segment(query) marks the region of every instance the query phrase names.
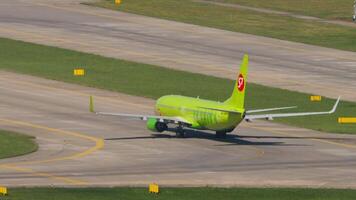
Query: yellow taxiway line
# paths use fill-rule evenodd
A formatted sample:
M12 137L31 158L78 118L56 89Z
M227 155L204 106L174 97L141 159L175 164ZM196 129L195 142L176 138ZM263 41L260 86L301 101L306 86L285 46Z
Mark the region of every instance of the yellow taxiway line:
M0 165L0 168L8 169L20 172L22 172L37 176L42 177L44 177L60 181L71 184L72 185L88 185L88 182L71 178L60 176L54 175L49 173L37 172L31 169L22 167L15 166L11 165L12 166L6 165Z
M31 123L22 121L6 119L0 119L0 122L22 126L43 130L53 133L63 135L75 137L91 141L95 143L95 145L81 152L66 156L58 157L49 159L30 161L16 162L1 164L0 168L10 169L21 172L25 172L34 175L62 181L74 185L85 185L89 183L81 180L59 176L53 174L47 173L37 172L31 169L17 166L17 165L30 164L48 163L53 162L67 160L71 160L81 158L89 155L103 148L104 146L104 141L103 139L90 136L75 132L61 130Z

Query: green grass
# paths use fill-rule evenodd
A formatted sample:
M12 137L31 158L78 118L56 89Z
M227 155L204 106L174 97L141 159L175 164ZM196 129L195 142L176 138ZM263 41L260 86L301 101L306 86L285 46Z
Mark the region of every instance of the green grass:
M116 6L112 0L101 0L98 2L89 4L106 8L118 10L143 15L171 20L221 29L238 32L246 33L263 36L292 41L315 45L351 51L356 51L356 33L355 28L298 19L291 17L269 14L265 14L248 10L239 9L226 7L203 3L194 2L191 0L135 0L124 0L120 6ZM264 1L267 3L270 1Z
M233 3L260 8L265 8L275 10L291 12L292 13L318 17L322 18L333 19L341 19L345 20L352 21L351 17L352 17L354 9L353 8L354 0L270 0L266 1L260 0L211 0L213 1L220 2Z
M223 101L229 96L235 83L231 80L169 69L166 68L120 60L58 48L38 45L23 42L0 38L0 44L2 48L7 50L0 53L0 69L29 74L47 78L120 92L128 94L156 99L163 95L172 94L178 94L183 95ZM247 108L261 108L281 106L291 106L296 105L300 108L291 111L310 111L329 110L335 102L326 98L320 103L313 103L309 102L309 95L300 93L248 83L247 87ZM353 116L356 112L356 103L346 102L342 102L335 115L292 118L287 118L277 121L295 126L330 132L345 133L356 133L356 125L339 125L337 122L337 116ZM73 69L79 66L84 66L86 70L86 77L73 77Z
M303 189L265 188L261 189L249 188L206 188L162 188L160 195L149 194L146 188L76 188L72 189L68 188L15 188L9 190L10 195L1 199L8 200L132 200L139 200L148 199L162 200L166 199L173 200L215 200L219 199L230 200L310 200L354 200L356 197L356 191L347 189Z
M16 133L2 130L0 130L0 159L23 155L26 154L36 151L38 147L36 143L34 142L34 138L29 136Z

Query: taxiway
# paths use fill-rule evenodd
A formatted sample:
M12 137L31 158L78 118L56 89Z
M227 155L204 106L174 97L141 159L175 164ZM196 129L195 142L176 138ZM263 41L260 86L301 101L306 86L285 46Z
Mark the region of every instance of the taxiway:
M335 134L328 134L261 121L241 124L227 139L216 139L214 135L207 132L190 132L186 139L176 138L173 133L161 134L154 134L146 129L144 122L112 117L97 116L88 112L88 95L94 95L97 110L104 111L151 114L153 109L154 100L136 97L75 85L7 72L0 72L0 127L25 133L35 136L40 147L38 152L24 156L0 160L0 184L8 186L113 186L145 186L153 181L166 186L273 186L346 187L356 188L356 136Z

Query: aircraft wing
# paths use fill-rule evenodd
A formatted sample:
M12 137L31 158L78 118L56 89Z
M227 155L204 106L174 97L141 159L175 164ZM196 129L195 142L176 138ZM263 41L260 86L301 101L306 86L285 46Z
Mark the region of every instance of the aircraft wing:
M100 115L113 116L129 118L134 119L146 121L149 119L155 119L161 122L179 124L181 123L186 124L192 124L187 121L181 118L177 117L167 117L163 116L145 115L130 114L124 113L117 113L99 112L94 112L95 114Z
M121 117L126 118L140 120L146 121L149 119L155 119L161 122L177 124L191 125L191 123L184 119L179 117L168 117L164 116L146 115L135 114L119 113L101 112L95 112L94 109L93 98L94 97L90 96L90 100L89 111L98 115L113 116Z
M247 111L246 113L245 120L248 121L250 121L256 119L263 119L272 120L275 118L289 117L302 116L321 115L327 114L331 114L335 112L340 100L340 96L335 103L333 107L330 111L316 112L309 112L291 113L285 113L267 114L253 115L249 115Z
M246 111L246 114L253 113L263 112L270 111L281 110L288 109L297 108L297 106L293 106L289 107L285 107L273 108L264 109L250 110ZM241 114L241 112L232 110L221 109L217 108L203 107L198 107L200 108L212 110L224 112L239 114Z

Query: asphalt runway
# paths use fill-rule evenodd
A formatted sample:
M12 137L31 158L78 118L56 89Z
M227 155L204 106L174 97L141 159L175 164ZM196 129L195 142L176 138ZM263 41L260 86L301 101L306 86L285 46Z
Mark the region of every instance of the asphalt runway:
M234 79L239 64L243 54L248 52L251 56L250 75L250 81L266 85L323 95L335 98L340 95L346 100L356 101L356 53L325 48L244 34L157 19L131 14L113 11L81 5L78 0L0 0L0 37L6 37L61 47L113 57L154 64L177 69Z
M0 128L22 132L35 136L40 146L39 151L25 156L0 160L0 185L11 186L119 186L123 185L138 186L145 186L149 183L154 182L167 186L280 186L345 187L356 188L356 136L348 135L327 134L260 121L242 124L226 139L216 139L213 134L206 132L189 132L187 139L175 138L174 133L154 134L146 130L144 122L130 120L114 117L97 116L88 112L88 103L89 95L94 95L96 110L104 111L151 114L153 110L154 100L125 95L91 88L6 72L0 72Z

